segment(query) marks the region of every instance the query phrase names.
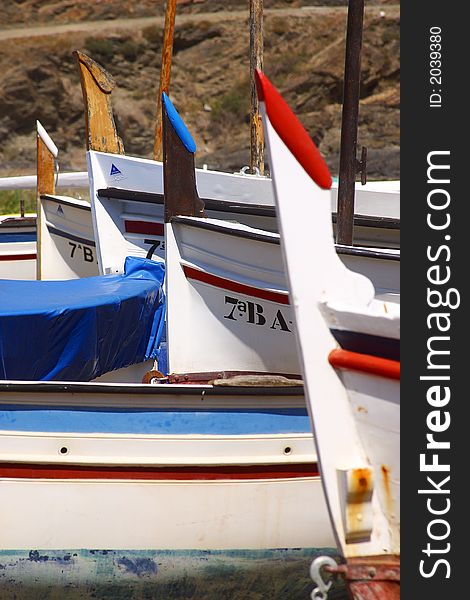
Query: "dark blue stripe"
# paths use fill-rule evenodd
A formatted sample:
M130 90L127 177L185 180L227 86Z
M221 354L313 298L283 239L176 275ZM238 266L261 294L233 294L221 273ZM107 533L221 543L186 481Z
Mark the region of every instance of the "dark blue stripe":
M31 232L3 233L0 233L0 243L25 242L35 242L37 238L36 232L33 231Z
M69 240L75 241L82 244L90 246L95 247L95 241L88 240L68 233L63 232L63 231L50 226L47 227L50 233Z
M31 431L77 433L104 433L157 434L243 435L256 434L302 433L311 431L309 419L306 410L302 408L267 410L160 410L138 409L77 409L4 406L0 412L0 430L17 431Z
M350 351L400 361L400 340L367 334L356 332L333 329L329 329L342 349Z

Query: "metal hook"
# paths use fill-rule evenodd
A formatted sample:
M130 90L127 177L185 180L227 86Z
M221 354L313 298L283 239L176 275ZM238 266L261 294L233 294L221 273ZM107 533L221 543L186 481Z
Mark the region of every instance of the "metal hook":
M323 579L321 570L328 565L333 568L337 567L337 563L332 557L326 556L322 556L316 558L312 563L310 570L310 575L312 579L317 586L311 594L312 600L327 600L328 592L332 584L331 580L326 583Z
M241 168L238 174L249 175L253 173L250 173L250 167L248 166L244 166L246 167ZM259 177L261 176L259 168L255 166L254 168L255 172L254 175L255 175Z

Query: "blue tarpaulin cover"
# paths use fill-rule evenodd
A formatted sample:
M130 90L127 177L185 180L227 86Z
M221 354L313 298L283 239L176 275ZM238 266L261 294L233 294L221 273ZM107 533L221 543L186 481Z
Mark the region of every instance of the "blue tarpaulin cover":
M0 280L0 379L31 380L88 381L107 372L152 358L157 358L165 324L165 300L163 285L165 268L163 263L136 257L127 257L124 274L93 277L64 281L22 281Z

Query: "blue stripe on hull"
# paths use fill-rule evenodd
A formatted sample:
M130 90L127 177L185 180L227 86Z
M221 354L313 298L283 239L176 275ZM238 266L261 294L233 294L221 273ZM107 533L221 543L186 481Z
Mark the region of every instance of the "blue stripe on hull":
M37 237L35 232L17 232L15 233L0 233L0 243L25 242L36 242Z
M0 412L0 430L17 431L30 431L76 433L142 434L179 435L188 434L211 435L239 435L293 433L307 433L311 431L309 418L305 408L267 410L210 410L206 411L176 410L89 409L63 409L59 408L47 409L30 407L4 406Z

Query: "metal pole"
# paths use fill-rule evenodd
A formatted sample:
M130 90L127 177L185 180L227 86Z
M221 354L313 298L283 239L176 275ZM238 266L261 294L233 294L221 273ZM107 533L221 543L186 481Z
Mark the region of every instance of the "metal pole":
M354 200L355 190L355 183L357 168L357 160L356 156L360 85L361 56L364 7L364 0L349 0L348 11L344 84L342 119L338 194L337 243L351 246L353 239Z
M155 135L153 156L155 161L163 161L162 138L162 107L161 102L162 92L168 93L170 81L172 56L176 7L176 0L167 0L166 6L164 30L164 37L162 49L162 59L160 77L159 93L157 100L157 109Z
M259 113L259 107L255 81L255 69L263 70L263 0L250 0L250 75L251 97L250 126L250 170L253 174L258 167L260 174L264 174L264 140L261 117Z

